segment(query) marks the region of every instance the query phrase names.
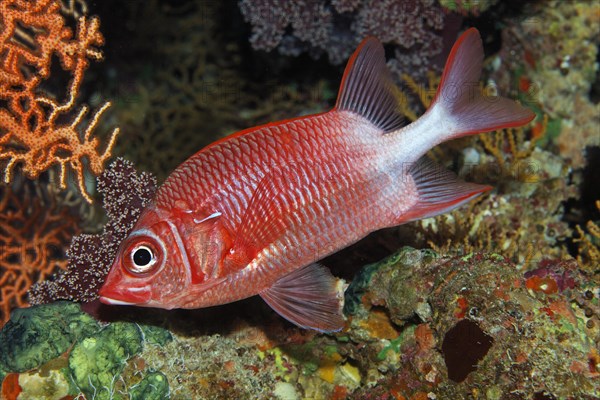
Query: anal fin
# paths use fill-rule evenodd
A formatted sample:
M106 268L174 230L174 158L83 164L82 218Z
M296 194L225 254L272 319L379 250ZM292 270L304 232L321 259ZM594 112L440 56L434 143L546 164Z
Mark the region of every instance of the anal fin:
M456 175L442 166L430 160L426 157L422 157L411 168L409 172L416 187L418 197L417 202L407 213L402 215L400 220L395 223L404 223L419 219L432 217L449 211L462 205L473 199L483 193L492 189L492 186L471 183L460 180Z
M280 279L270 288L259 295L278 313L291 322L303 328L317 330L323 332L332 332L341 330L345 324L342 312L343 306L343 297L337 288L337 281L326 267L318 264L311 264L303 268L294 271Z

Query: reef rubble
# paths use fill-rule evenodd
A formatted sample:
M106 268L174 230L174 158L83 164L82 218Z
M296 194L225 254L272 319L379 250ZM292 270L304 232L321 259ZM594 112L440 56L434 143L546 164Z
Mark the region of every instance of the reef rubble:
M598 343L600 339L599 288L578 271L575 261L547 261L542 269L524 274L508 259L496 254L473 253L459 256L441 256L432 251L406 247L390 257L362 268L346 291L345 308L347 327L336 334L320 334L294 327L257 301L234 303L224 312L214 309L214 313L135 309L135 318L122 311L110 322L97 322L73 302L59 302L16 310L0 333L0 376L4 379L3 399L59 399L83 393L87 399L167 398L174 399L225 399L234 398L275 399L451 399L462 398L501 399L523 398L592 399L600 394ZM83 308L101 319L106 319L106 309L87 306ZM40 398L40 387L53 388Z

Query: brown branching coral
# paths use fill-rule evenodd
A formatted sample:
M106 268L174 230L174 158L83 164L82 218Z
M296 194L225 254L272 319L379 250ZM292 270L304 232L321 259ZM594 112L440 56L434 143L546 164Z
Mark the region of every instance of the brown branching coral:
M443 47L442 32L447 14L434 0L349 0L325 1L307 0L291 2L272 0L241 0L239 5L244 18L251 24L253 33L250 40L254 48L269 51L277 47L282 54L297 55L305 51L315 56L326 53L333 64L341 64L347 59L356 44L365 36L372 35L379 37L386 44L396 45L395 58L389 62L392 70L398 74L408 71L417 76L423 76L431 67L432 57L441 53Z
M17 193L4 185L0 199L0 326L7 320L12 309L28 305L27 298L27 292L31 286L37 282L44 280L57 271L66 267L66 258L62 251L75 233L79 232L78 223L78 217L74 216L67 207L60 207L53 203L47 204L39 197L33 196L29 193Z
M99 19L79 17L75 34L59 11L63 5L59 0L5 0L0 3L0 129L0 160L4 160L4 182L12 182L14 168L18 165L28 178L35 179L43 172L53 167L59 167L61 188L66 188L67 167L74 172L80 191L87 201L92 202L85 188L84 171L86 165L96 176L102 172L105 161L109 158L119 129L114 129L104 149L100 150L100 140L91 136L102 115L110 105L107 101L92 116L85 129L79 128L88 110L84 105L73 114L75 103L89 60L101 60L102 54L98 49L105 41L99 30ZM53 57L57 57L62 67L72 78L67 88L66 100L61 101L42 93L40 86L49 76Z
M499 171L490 172L496 164L490 156L482 155L480 170L472 171L476 174L486 174L484 179L495 184L498 189L489 195L482 198L450 213L417 222L415 226L430 247L443 254L462 254L481 250L502 255L525 267L547 257L560 259L568 256L568 251L561 245L570 237L571 231L563 218L563 202L577 195L577 189L569 182L569 170L562 159L550 153L535 149L521 164L522 168L517 168L509 175L496 175Z
M435 223L428 223L417 226L417 230L423 233L427 240L427 244L436 252L442 254L466 254L477 251L492 252L497 248L498 242L489 225L481 224L480 216L476 213L477 206L485 199L483 197L471 202L463 209L454 211L449 214L443 216L437 217ZM516 249L509 249L513 251Z
M402 114L412 122L418 119L417 109L415 110L411 107L411 103L407 94L413 95L417 97L423 109L428 109L435 95L441 79L441 76L432 71L427 71L427 85L418 84L413 78L413 77L405 73L401 74L402 86L403 92L398 95L399 101L399 105L402 110Z
M109 220L101 234L82 234L74 237L67 252L69 262L66 270L50 280L39 283L33 286L29 292L31 304L39 304L46 303L59 299L64 299L78 301L91 301L97 298L97 293L103 283L112 263L121 242L127 235L139 217L142 210L152 197L156 189L156 180L152 175L145 173L137 174L131 162L118 158L108 167L98 179L98 190L103 196L103 205Z

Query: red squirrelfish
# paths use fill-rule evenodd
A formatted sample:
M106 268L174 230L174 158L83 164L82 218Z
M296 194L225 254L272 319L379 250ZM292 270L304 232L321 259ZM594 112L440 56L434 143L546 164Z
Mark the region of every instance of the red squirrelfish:
M378 40L371 37L364 40L351 57L345 70L335 107L331 111L267 124L242 131L214 143L198 152L173 171L144 210L129 236L124 240L100 293L103 303L166 308L200 308L228 303L258 294L278 313L296 325L321 331L335 331L343 328L342 297L329 270L316 262L379 229L437 215L458 207L491 188L461 181L451 172L442 170L422 157L429 149L447 140L493 130L524 125L533 119L534 113L508 98L482 96L479 82L483 58L482 42L478 30L471 28L462 35L451 50L437 93L430 107L417 121L405 126L382 46Z

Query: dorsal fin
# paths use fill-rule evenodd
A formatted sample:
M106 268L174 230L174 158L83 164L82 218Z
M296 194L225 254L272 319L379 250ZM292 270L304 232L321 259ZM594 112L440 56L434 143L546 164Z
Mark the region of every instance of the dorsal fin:
M349 60L342 79L335 110L342 110L354 112L362 116L386 133L402 128L404 119L400 111L395 93L395 88L385 61L385 55L383 47L379 40L373 37L368 37L362 41Z

